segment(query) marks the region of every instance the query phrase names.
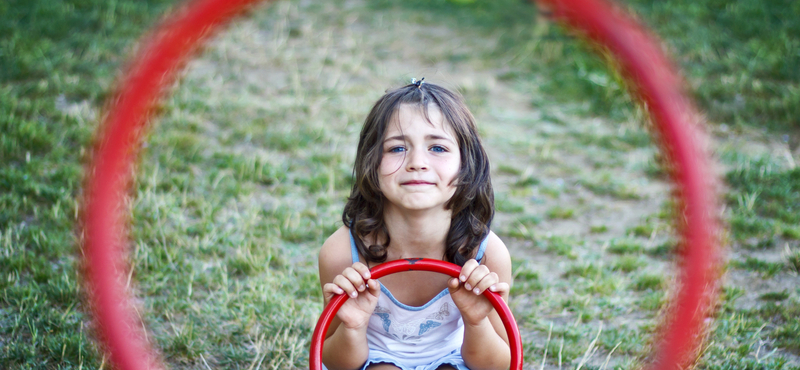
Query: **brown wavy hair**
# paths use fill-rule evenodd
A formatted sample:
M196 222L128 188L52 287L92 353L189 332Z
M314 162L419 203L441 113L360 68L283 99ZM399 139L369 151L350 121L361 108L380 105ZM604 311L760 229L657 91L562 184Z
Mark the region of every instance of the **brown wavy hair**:
M417 105L429 121L428 104L435 104L440 110L445 122L452 128L460 150L461 167L455 180L456 192L444 206L452 211L452 218L446 241L444 260L462 266L469 259L474 257L476 249L489 233L489 228L494 215L494 199L490 176L489 161L478 134L474 118L460 95L438 85L417 82L389 91L376 102L367 117L361 131L353 170L354 180L350 196L344 208L342 219L344 224L349 227L359 253L369 262L379 263L386 261L388 248L391 239L383 218L384 196L380 190L379 169L383 152L383 140L387 129L401 104ZM372 240L373 244L367 245L367 240Z

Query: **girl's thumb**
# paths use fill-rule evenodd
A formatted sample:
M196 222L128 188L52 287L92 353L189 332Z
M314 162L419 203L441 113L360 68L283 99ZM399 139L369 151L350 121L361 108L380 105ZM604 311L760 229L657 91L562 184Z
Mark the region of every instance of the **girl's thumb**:
M380 282L377 280L373 279L369 279L367 282L367 286L369 290L372 295L377 296L380 294Z
M459 289L460 283L458 279L457 278L453 278L448 281L448 288L451 294L452 293L453 293Z

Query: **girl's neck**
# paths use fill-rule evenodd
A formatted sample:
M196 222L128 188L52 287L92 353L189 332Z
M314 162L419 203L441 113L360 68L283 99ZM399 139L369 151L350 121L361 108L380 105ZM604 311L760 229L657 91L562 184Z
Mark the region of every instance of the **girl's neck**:
M451 212L447 210L440 210L411 213L399 210L390 206L385 209L384 218L390 237L390 245L388 251L390 260L405 258L430 258L441 259L444 255L446 238L450 227L451 219Z

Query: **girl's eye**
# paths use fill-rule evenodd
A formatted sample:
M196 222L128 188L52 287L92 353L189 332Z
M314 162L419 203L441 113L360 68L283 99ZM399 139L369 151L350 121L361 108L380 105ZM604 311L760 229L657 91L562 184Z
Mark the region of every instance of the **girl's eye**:
M405 151L405 147L399 146L395 146L397 147L393 147L389 148L388 152L391 153L400 153Z
M433 145L430 150L434 152L446 152L448 151L446 147L439 145Z

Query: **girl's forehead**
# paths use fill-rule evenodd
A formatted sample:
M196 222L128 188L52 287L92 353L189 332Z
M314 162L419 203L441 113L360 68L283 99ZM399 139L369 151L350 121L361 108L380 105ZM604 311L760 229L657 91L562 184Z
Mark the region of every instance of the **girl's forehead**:
M417 130L421 129L426 131L429 130L442 132L455 139L455 131L451 123L447 121L437 105L430 103L427 108L427 118L422 106L415 104L402 104L397 107L386 130L386 136L394 136L395 133L407 131L412 128Z

